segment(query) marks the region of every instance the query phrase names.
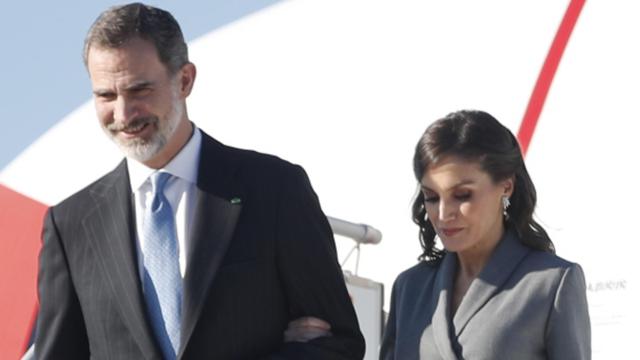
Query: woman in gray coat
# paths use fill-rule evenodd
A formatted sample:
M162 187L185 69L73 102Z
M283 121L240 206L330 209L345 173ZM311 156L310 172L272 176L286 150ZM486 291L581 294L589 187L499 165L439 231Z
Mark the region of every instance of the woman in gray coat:
M590 325L586 297L585 279L581 267L555 255L553 244L545 231L532 217L536 202L536 192L525 166L517 140L509 130L487 113L478 111L460 111L448 115L429 126L417 144L414 159L414 173L421 187L413 206L413 219L420 229L420 242L424 250L417 265L400 274L394 283L389 317L382 344L380 358L385 360L478 359L590 359ZM436 239L440 240L443 248L436 247Z

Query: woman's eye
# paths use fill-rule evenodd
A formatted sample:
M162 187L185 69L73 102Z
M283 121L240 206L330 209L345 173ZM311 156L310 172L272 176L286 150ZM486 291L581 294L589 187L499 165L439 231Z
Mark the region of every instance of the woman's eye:
M469 200L471 198L471 194L472 193L469 192L465 193L455 194L455 198L458 200L464 201L465 200Z
M439 200L438 197L434 196L430 196L424 195L424 201L428 203L433 203L438 201Z

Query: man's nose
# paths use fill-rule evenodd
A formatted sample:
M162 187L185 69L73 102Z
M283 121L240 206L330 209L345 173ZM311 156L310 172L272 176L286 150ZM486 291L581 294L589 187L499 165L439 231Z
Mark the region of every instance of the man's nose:
M115 101L114 112L113 116L116 123L120 123L125 124L129 122L136 117L136 107L134 101L128 99L123 96L119 96Z

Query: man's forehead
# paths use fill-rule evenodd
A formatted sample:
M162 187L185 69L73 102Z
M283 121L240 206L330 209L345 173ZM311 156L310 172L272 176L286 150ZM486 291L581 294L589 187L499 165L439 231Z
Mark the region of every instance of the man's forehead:
M87 66L90 73L95 70L112 72L127 71L144 72L148 70L166 69L165 65L161 62L153 45L147 42L139 41L141 42L129 42L119 47L109 47L93 46L89 48Z
M88 65L89 75L94 92L106 91L110 91L115 89L126 90L149 86L165 81L167 75L168 75L164 66L157 64L153 67L137 61L129 61L114 57L115 61L111 61L108 56L106 57L96 56L95 61L90 61Z

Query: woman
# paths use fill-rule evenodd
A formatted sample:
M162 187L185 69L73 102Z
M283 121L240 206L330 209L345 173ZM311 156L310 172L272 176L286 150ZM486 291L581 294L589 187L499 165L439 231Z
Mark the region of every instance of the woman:
M590 359L590 329L584 276L581 267L554 255L554 247L546 232L532 217L536 202L536 192L525 166L517 140L512 133L489 114L479 111L460 111L448 115L429 126L417 144L414 159L414 173L421 187L413 206L413 220L420 227L419 236L423 251L418 264L400 274L394 283L388 321L381 349L380 359ZM443 249L436 247L436 237L442 243Z

